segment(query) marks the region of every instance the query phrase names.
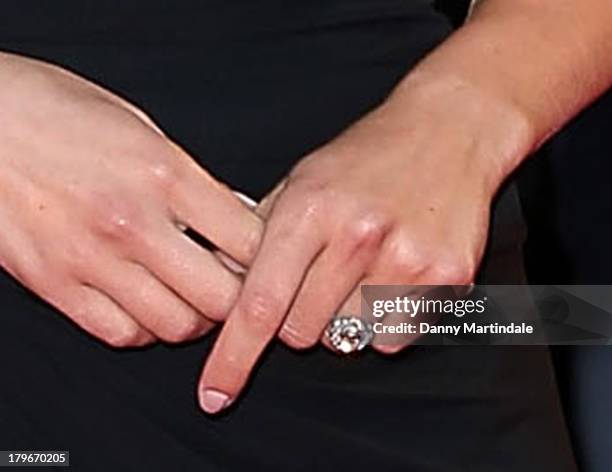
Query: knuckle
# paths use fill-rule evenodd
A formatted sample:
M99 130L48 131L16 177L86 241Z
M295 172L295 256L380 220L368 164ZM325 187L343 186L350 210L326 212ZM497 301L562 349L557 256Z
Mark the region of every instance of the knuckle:
M221 322L225 321L237 298L239 288L234 289L230 288L219 293L212 300L208 293L201 296L202 298L198 300L195 296L192 300L193 306L197 307L201 313L205 313L208 319L214 322Z
M395 268L397 273L403 278L409 279L423 272L426 268L430 260L428 252L414 243L410 239L405 238L401 240L394 242L391 246L386 258L391 265Z
M116 212L107 214L103 220L99 222L102 234L113 239L121 240L130 239L133 237L135 232L133 220L123 213L117 213Z
M249 231L244 234L243 245L244 251L244 255L246 258L246 263L252 262L255 258L260 246L262 237L263 230L255 230L253 231Z
M279 299L275 298L274 295L266 293L258 293L247 298L242 304L240 310L246 322L253 328L257 330L267 330L274 328L274 315L282 312L282 304Z
M303 350L308 349L316 345L319 340L318 336L312 336L297 328L288 323L286 323L281 330L279 334L280 339L286 344L294 349Z
M189 318L183 319L178 322L173 323L173 325L166 328L157 333L162 340L168 343L179 343L196 338L202 330L202 326L200 322L195 318Z
M92 214L94 227L99 235L112 240L121 241L131 240L142 235L141 226L134 206L114 199L110 199L105 202L99 201L94 203L94 210Z
M141 346L147 342L149 338L143 330L136 326L126 326L115 330L108 335L103 339L108 345L114 348L125 348Z
M225 373L231 374L232 379L247 379L250 374L250 369L248 364L240 354L234 350L224 349L226 350L219 350L215 360L219 365L223 365Z
M465 285L470 283L473 279L475 271L473 264L464 261L458 258L445 258L434 263L431 267L429 273L432 283L444 285Z
M361 216L352 221L347 230L346 239L350 245L357 248L368 247L375 247L380 245L384 239L388 231L389 227L388 219L384 215L373 213Z

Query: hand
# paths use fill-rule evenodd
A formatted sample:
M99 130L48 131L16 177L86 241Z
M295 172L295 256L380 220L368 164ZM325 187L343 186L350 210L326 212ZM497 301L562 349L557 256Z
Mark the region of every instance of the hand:
M505 136L512 136L511 127L489 133L494 106L483 101L489 113L472 113L478 102L470 101L467 107L457 98L414 92L395 97L356 124L335 140L303 159L264 204L263 213L268 213L264 237L239 296L205 366L199 387L200 403L204 410L214 413L228 406L239 395L263 350L276 334L291 347L303 350L316 344L334 312L360 313L358 285L469 285L474 278L486 243L490 202L504 176L504 168L517 146ZM373 344L382 352L394 352L407 343L403 343ZM503 126L504 114L498 111L496 126Z
M215 320L224 318L237 295L240 284L238 278L181 230L190 227L233 258L245 265L255 253L261 230L260 220L225 187L218 183L157 128L146 115L118 97L66 71L45 63L0 53L0 170L0 265L30 289L55 306L88 332L115 347L140 346L158 339L176 343L205 334Z

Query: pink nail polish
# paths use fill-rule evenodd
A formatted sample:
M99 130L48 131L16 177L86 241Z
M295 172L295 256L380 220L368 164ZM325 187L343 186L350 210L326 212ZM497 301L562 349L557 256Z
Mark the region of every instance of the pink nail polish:
M219 412L231 404L231 401L228 395L223 392L213 389L203 389L200 394L200 404L203 409L208 413L214 414Z

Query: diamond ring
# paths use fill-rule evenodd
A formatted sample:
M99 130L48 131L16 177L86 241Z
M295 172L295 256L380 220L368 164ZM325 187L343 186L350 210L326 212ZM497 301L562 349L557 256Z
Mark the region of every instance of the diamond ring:
M372 325L367 321L354 316L338 316L331 321L326 329L325 334L331 345L339 352L345 354L356 352L361 350L371 342L373 338L373 332Z

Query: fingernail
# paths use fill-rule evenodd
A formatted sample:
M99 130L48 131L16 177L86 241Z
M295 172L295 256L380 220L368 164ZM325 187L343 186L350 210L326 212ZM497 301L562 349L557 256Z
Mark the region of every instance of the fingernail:
M200 403L202 407L207 413L211 413L213 414L219 412L228 406L231 402L230 397L223 392L213 389L205 389L201 391L200 399Z

